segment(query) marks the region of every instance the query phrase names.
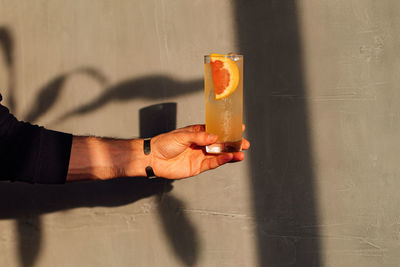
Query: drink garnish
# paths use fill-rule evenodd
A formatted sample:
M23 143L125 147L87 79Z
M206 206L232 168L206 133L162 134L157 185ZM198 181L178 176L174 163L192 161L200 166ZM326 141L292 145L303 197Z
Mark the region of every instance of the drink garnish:
M228 57L219 54L212 53L210 56L210 62L212 74L213 83L214 87L215 99L218 100L224 99L234 93L239 83L239 70L235 62Z

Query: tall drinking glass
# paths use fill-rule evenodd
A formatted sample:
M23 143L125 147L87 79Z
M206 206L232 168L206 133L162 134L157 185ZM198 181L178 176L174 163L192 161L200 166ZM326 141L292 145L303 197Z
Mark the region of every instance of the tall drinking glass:
M211 145L206 147L207 153L213 153L236 152L241 150L242 136L243 98L243 56L231 54L227 55L212 54L204 56L205 70L205 102L206 124L206 132L215 134L219 137L217 143Z

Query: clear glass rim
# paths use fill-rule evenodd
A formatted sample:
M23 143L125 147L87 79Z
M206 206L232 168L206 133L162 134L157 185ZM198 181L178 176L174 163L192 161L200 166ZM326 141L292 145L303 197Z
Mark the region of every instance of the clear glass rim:
M216 55L213 57L243 57L243 55L239 54L234 54L230 55L226 54L219 54L221 55ZM204 55L204 58L210 58L210 55Z

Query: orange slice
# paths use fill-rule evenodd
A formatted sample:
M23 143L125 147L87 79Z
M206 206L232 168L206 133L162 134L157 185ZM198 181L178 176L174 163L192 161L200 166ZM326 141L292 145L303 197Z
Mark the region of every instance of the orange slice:
M229 58L222 55L213 53L214 54L210 54L210 62L212 74L213 83L214 87L215 99L218 100L224 99L234 93L239 83L239 71L237 66L235 62Z

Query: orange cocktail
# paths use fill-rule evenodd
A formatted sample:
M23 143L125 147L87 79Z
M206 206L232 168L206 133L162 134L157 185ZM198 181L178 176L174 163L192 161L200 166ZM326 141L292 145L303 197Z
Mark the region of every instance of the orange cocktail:
M217 143L206 147L206 151L210 153L236 152L241 150L242 135L243 87L243 56L230 54L228 55L213 54L205 56L205 80L206 132L218 135L218 139Z

